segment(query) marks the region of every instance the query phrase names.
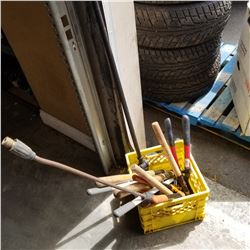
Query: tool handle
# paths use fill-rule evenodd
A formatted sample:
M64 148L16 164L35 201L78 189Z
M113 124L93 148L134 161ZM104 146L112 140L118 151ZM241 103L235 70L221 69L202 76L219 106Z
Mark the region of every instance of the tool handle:
M117 190L112 187L107 186L103 187L98 188L98 187L87 189L87 193L90 195L94 195L102 193L109 192L115 190ZM122 183L117 186L124 187L125 187L135 183L136 182L132 182L131 181L123 183Z
M150 185L147 181L148 180L146 180L142 177L136 174L135 173L132 177L134 181L136 181L143 184ZM161 182L168 178L168 176L166 174L162 173L163 174L159 174L152 177L154 178L160 182Z
M147 191L151 188L147 183L145 184L139 183L135 183L130 185L129 186L128 184L127 189L131 191L138 192L142 193ZM127 196L131 194L123 191L118 190L114 190L113 193L116 198L120 199L125 197Z
M120 175L115 175L109 176L99 177L100 180L103 180L113 184L119 184L129 181L133 180L132 179L132 175L130 174L122 174ZM104 187L105 185L105 184L98 182L96 182L96 186L99 187ZM151 170L146 171L151 175L155 175L155 171Z
M166 187L160 182L153 177L151 176L145 171L138 166L139 165L134 164L131 168L132 170L142 177L152 186L157 188L163 193L167 195L173 194L173 192Z
M17 139L13 140L13 139L9 137L5 137L2 142L2 145L8 149L10 151L16 155L22 158L29 160L34 160L36 156L36 153L28 146L22 142Z
M132 177L134 181L139 182L137 183L141 183L146 185L149 183L147 181L140 176L136 174L135 173Z
M151 199L152 203L157 204L168 201L169 200L167 196L165 195L153 195Z
M185 193L179 190L175 185L171 184L165 184L171 191L179 194L183 197L185 196Z
M122 174L120 175L115 175L109 176L99 177L100 180L103 180L114 184L118 184L132 180L132 175L128 174ZM105 186L105 185L99 182L96 182L96 185L97 187L101 187Z
M94 195L103 193L112 191L113 189L112 187L106 186L107 187L98 188L98 187L87 189L87 194L90 195Z
M183 135L184 141L184 153L185 157L184 164L186 172L190 173L190 161L191 149L190 128L190 121L188 116L187 115L183 115L182 120Z
M121 187L103 180L99 180L98 177L91 175L87 173L71 167L61 163L44 158L37 156L28 146L21 142L17 140L14 140L10 138L5 138L2 143L3 145L4 146L12 152L16 154L20 157L22 157L26 159L33 160L41 164L46 165L50 167L57 168L75 175L79 176L83 178L87 178L91 180L96 182L100 182L108 186L128 192L132 193L135 196L139 196L145 199L145 195L142 194L137 192L132 192L125 188L126 187Z
M189 196L190 192L187 185L186 181L185 181L183 176L182 175L178 177L177 176L177 181L180 185L182 188L182 189L187 196L188 194Z
M169 160L174 172L176 176L176 177L181 176L181 172L171 152L171 150L166 140L158 122L154 122L153 124L152 122L152 127L154 131L156 137L158 141L161 145L163 149L164 154L166 155Z
M182 124L183 134L184 144L186 145L190 145L191 141L190 134L190 121L188 116L187 115L183 115L182 118Z
M130 193L115 189L114 189L113 193L114 197L118 199L122 199L130 195Z
M165 127L167 136L169 143L172 154L178 166L179 166L177 155L176 151L174 138L173 133L171 120L170 118L166 118L164 122Z
M139 197L138 197L133 200L129 202L128 202L122 206L121 206L113 211L113 213L116 217L120 217L124 215L131 210L136 207L141 203L142 203L143 200Z
M171 147L174 146L175 146L174 138L173 133L172 126L170 118L166 118L164 122L165 127L168 140Z

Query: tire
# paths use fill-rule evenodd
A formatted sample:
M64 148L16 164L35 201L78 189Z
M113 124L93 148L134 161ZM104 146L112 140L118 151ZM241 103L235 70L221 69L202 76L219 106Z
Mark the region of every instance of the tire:
M142 78L142 89L143 97L149 99L153 101L164 102L178 102L189 101L201 96L207 93L211 88L215 80L220 68L220 55L218 55L215 61L212 65L202 72L196 73L198 74L187 75L182 79L167 79L163 80L147 79Z
M220 35L230 15L231 9L231 2L225 1L207 1L205 2L196 2L181 4L163 5L157 4L157 5L141 3L135 3L136 22L139 47L150 48L162 48L166 49L171 48L176 48L189 47L195 45L200 44Z
M173 1L167 0L165 1L134 1L137 3L153 4L158 5L166 5L179 4L183 4L192 2L194 1Z
M141 77L145 79L163 80L172 79L182 79L196 74L202 72L211 67L214 63L219 53L221 39L217 38L212 40L196 46L184 48L177 49L163 50L158 50L139 48L140 69L141 73Z

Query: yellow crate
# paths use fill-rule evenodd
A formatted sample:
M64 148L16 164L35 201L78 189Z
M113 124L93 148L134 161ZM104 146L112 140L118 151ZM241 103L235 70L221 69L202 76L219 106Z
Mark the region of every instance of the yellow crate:
M193 194L162 203L146 207L138 206L138 209L141 225L145 233L150 233L193 221L202 220L205 216L205 207L210 191L199 169L192 156L191 157L191 172L189 180L189 183L193 191ZM142 155L148 159L151 163L149 169L154 170L163 169L170 170L171 168L168 160L162 155L162 146L154 146L156 147L146 148L141 151ZM184 167L184 153L183 140L178 140L175 145L176 145L177 157L182 170ZM130 165L138 163L135 152L125 154L129 172L131 173Z

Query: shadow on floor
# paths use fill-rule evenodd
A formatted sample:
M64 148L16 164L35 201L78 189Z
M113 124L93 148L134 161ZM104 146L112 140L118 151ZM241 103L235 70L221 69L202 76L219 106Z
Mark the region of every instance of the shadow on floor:
M199 226L200 222L192 223L147 235L143 235L136 209L132 210L125 216L118 220L112 216L112 210L118 207L119 203L108 194L91 197L87 196L86 189L95 185L91 182L68 174L58 170L41 166L36 163L22 160L2 149L2 249L55 249L59 248L76 249L100 249L106 248L119 249L128 249L176 247L187 239L191 232ZM22 139L41 155L70 165L95 175L100 176L104 174L102 170L100 161L95 153L83 147L52 129L42 124L37 110L25 105L15 98L7 97L2 114L3 125L2 137L8 135ZM229 187L236 187L240 190L245 187L245 183L238 187L238 183L233 174L239 174L241 170L246 182L248 173L246 166L249 166L249 159L244 150L211 135L206 139L207 133L192 128L193 153L202 172L206 172L208 176L214 173L218 175L221 182L225 182ZM166 115L155 112L150 113L146 108L145 115L149 146L155 144L150 125L151 121L156 120L162 122ZM176 134L180 133L180 121L176 120L173 124ZM226 196L214 196L213 200L224 201ZM234 165L237 160L239 162L236 171ZM222 159L226 159L227 167L226 169Z
M2 249L48 249L56 243L82 220L105 199L105 195L96 199L90 199L86 193L87 188L94 186L93 182L73 176L67 173L18 158L4 149L2 151ZM2 114L2 137L8 135L22 140L32 147L38 154L70 165L74 167L95 175L100 176L104 175L100 161L96 154L52 129L44 125L40 120L37 109L8 94L3 93L2 98L3 105Z

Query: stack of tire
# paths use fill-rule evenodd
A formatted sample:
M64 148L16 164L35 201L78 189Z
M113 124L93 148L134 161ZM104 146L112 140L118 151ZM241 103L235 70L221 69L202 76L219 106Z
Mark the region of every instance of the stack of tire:
M136 21L139 51L140 66L143 97L156 101L171 102L179 102L193 100L205 94L210 90L219 71L220 65L220 54L221 34L226 24L231 12L231 2L226 1L186 2L184 1L145 1L141 2L135 2Z

